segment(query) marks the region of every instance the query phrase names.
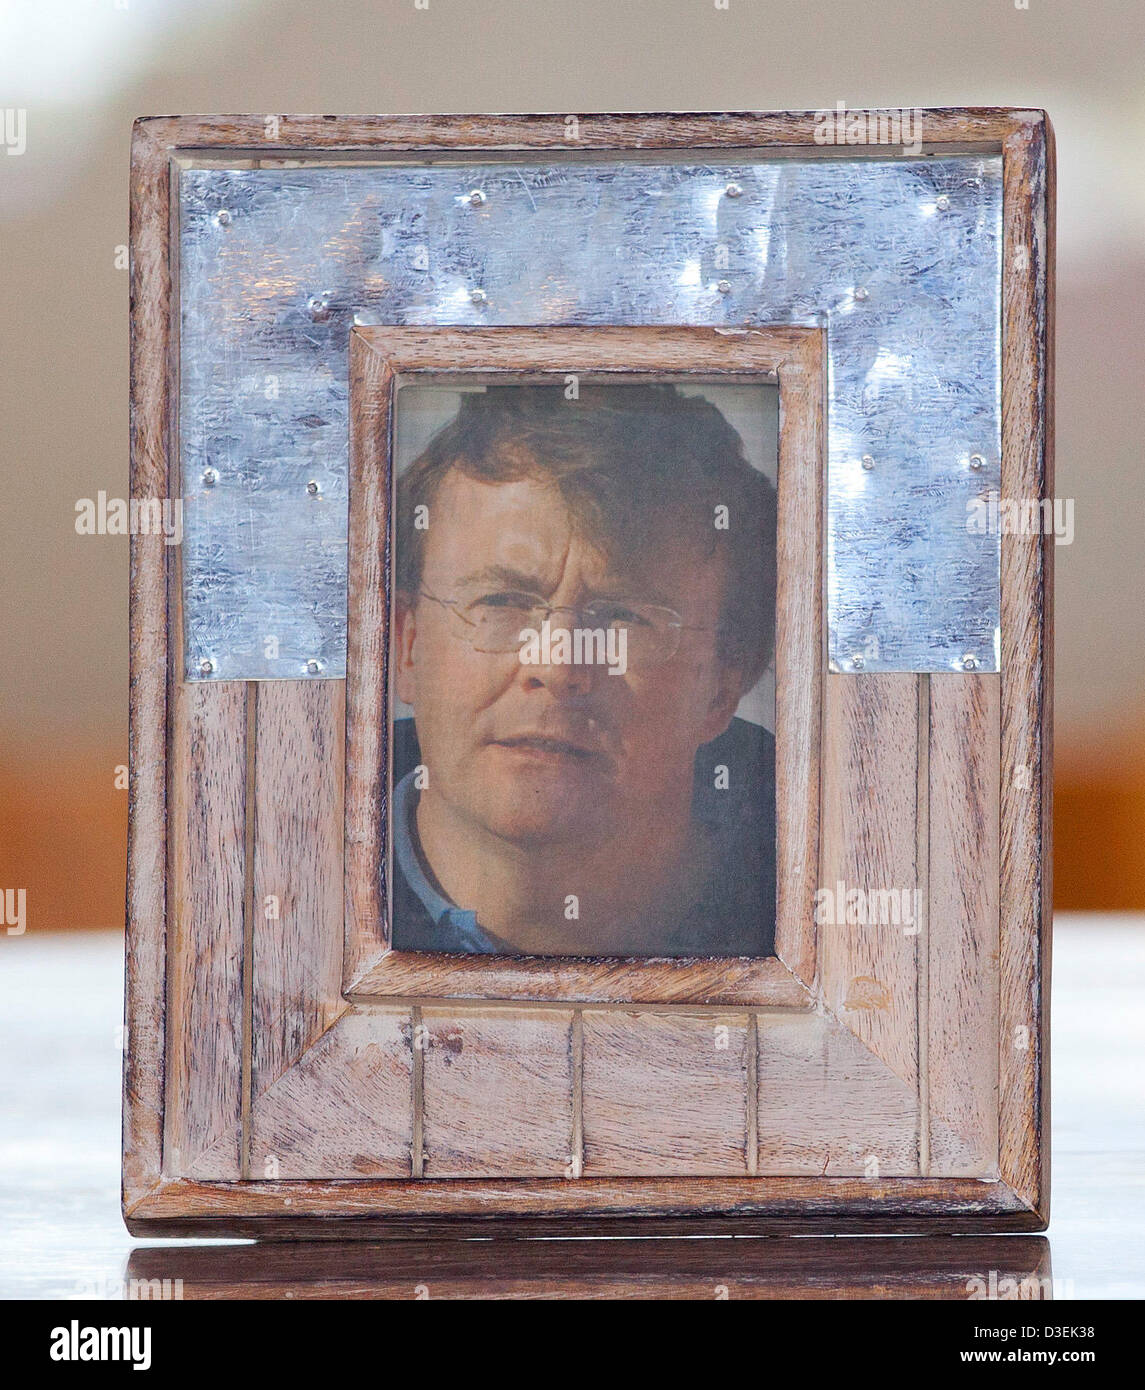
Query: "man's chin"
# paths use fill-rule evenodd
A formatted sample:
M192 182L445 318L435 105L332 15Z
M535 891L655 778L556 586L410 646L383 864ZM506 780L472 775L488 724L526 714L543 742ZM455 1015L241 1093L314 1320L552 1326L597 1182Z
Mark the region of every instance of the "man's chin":
M487 828L499 837L510 842L534 848L566 843L571 847L586 848L603 841L616 832L609 828L610 817L600 799L577 795L569 790L535 786L529 787L514 787L511 796L497 799L482 818Z

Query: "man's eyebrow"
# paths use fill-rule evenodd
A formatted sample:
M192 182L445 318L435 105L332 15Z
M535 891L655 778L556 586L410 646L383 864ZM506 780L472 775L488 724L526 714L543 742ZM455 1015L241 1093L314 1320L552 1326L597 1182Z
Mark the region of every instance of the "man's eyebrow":
M623 573L606 575L599 585L593 585L593 598L603 601L641 601L671 607L673 597L656 590L650 590ZM544 596L546 586L541 578L504 565L490 565L466 575L458 581L458 586L462 588L485 584L496 584L538 595Z
M541 592L543 587L542 582L537 575L530 575L507 566L494 565L484 567L465 576L458 581L461 586L466 586L489 583L501 584L535 593Z

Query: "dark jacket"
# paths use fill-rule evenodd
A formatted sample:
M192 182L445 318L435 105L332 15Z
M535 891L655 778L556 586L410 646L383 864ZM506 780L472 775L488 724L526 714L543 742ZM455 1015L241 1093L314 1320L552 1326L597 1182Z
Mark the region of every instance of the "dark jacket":
M724 734L699 749L695 758L693 816L706 831L711 857L705 890L696 906L675 923L666 924L664 947L655 954L677 956L760 956L774 954L775 898L775 800L774 739L770 731L735 717ZM397 950L472 950L473 946L450 942L448 929L436 923L392 856L394 881L392 887L393 944ZM413 719L395 720L393 787L421 761ZM717 768L726 767L726 789L717 789ZM488 952L499 949L492 945L480 948Z

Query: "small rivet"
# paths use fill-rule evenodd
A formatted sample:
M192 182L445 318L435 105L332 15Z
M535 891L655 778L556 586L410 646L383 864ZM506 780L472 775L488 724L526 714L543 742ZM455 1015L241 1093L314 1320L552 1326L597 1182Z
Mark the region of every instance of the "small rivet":
M468 201L471 206L477 207L483 205L487 201L485 192L479 189L473 189L468 196Z
M322 664L319 660L311 658L307 661L305 668L308 675L319 675L322 669Z
M474 288L470 293L470 301L476 305L481 305L487 303L487 296L485 290L478 288Z
M311 496L318 496L321 490L320 484L315 480L309 480L306 485L306 491Z
M231 224L232 220L232 215L228 209L220 209L215 215L215 220L218 225L223 226L227 226Z
M948 195L944 194L940 194L936 199L935 205L937 210L945 212L950 209L950 199Z
M851 665L853 669L860 670L864 668L865 664L864 656L856 655L851 658Z
M310 316L315 322L322 322L328 320L332 314L327 298L323 296L312 296L307 302L307 309Z
M980 454L976 453L969 456L969 467L975 471L979 471L985 467L986 463L985 457Z
M869 290L865 287L858 287L853 291L853 296L856 301L866 301L869 297Z
M208 467L203 472L201 476L202 485L207 488L211 488L215 486L219 480L219 472L213 467Z
M729 281L725 280L720 280L717 284L716 288L720 294L725 295L731 292L732 287Z
M741 186L737 183L733 182L729 182L726 187L725 192L726 196L733 199L741 197L743 191Z
M972 654L965 654L962 659L962 668L968 671L976 670L979 665L978 658Z
M864 454L861 459L861 465L864 470L871 471L875 466L875 460L873 456L869 454Z
M199 663L199 671L201 675L206 676L213 674L216 669L216 662L211 658L203 658Z

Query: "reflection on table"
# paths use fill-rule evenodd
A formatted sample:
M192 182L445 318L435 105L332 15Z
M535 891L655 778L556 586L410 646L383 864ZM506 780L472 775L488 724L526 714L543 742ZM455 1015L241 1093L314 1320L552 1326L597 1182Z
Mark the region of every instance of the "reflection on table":
M243 1245L136 1247L126 1265L125 1294L132 1299L697 1299L1045 1299L1053 1297L1049 1242L1043 1237L872 1237L868 1236L494 1241L276 1242Z

